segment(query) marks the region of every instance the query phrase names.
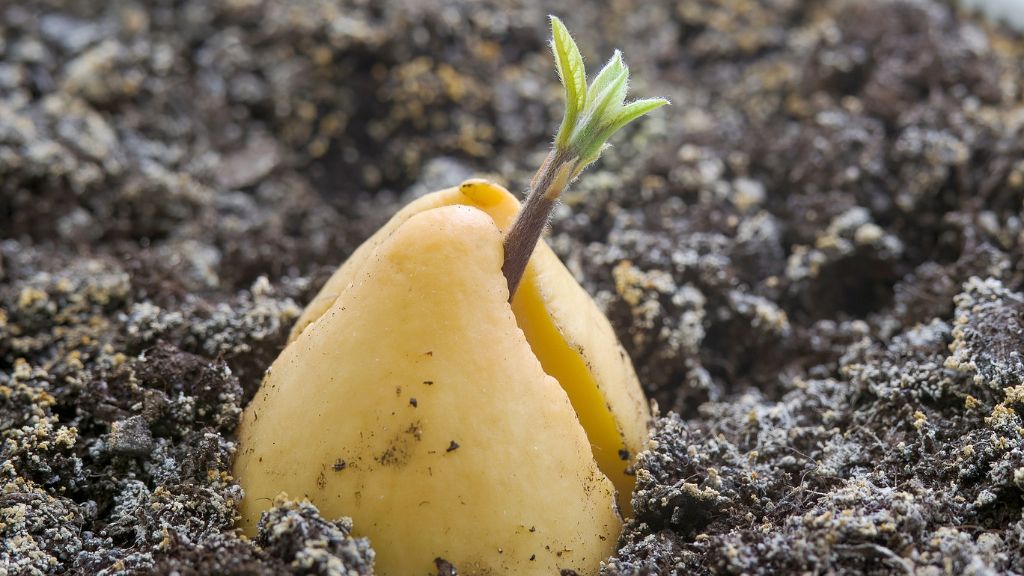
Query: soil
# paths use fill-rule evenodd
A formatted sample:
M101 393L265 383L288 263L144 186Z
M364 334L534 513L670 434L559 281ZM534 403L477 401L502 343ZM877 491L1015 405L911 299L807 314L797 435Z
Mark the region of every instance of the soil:
M1024 574L1024 36L931 1L710 0L678 3L625 1L597 9L581 1L561 2L559 10L590 60L621 47L633 69L635 95L666 95L674 104L626 130L556 209L549 241L607 312L661 413L650 450L639 455L633 518L603 574ZM279 501L252 542L232 529L241 490L229 475L235 423L302 307L339 263L401 205L418 195L482 174L521 190L544 155L563 106L547 48L546 8L526 1L218 0L35 0L0 6L0 573L370 574L375 553L347 520L327 521L308 505ZM439 573L459 569L439 559Z

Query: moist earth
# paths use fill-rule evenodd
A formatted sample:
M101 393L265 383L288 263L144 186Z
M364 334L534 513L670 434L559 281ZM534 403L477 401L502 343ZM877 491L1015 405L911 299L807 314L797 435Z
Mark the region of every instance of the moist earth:
M600 7L569 0L557 8L591 61L620 47L634 67L635 94L668 96L674 104L626 130L568 194L554 216L548 241L609 315L660 415L650 449L639 456L633 518L603 574L1024 574L1024 37L938 2L749 0L654 2L632 0ZM37 0L0 6L0 573L371 574L375 552L349 520L324 520L312 506L281 501L265 516L253 541L232 529L242 491L230 476L234 426L303 305L355 247L409 199L481 174L521 191L544 154L563 107L547 46L546 8L532 2L183 0ZM438 572L453 575L459 568L439 558Z

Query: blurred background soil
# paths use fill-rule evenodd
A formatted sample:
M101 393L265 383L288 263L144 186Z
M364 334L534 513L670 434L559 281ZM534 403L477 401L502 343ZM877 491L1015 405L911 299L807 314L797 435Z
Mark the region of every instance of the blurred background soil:
M674 105L631 127L569 193L556 213L549 242L607 312L661 413L651 450L640 457L632 520L604 574L1024 574L1024 38L935 1L625 0L606 3L562 2L557 8L592 64L621 47L633 69L635 95L666 95ZM357 245L410 198L481 174L521 191L545 153L563 105L546 44L548 7L525 1L129 0L0 1L0 573L370 574L374 551L348 522L328 522L307 506L284 504L271 512L257 541L240 540L231 527L241 491L229 476L235 422L304 303Z

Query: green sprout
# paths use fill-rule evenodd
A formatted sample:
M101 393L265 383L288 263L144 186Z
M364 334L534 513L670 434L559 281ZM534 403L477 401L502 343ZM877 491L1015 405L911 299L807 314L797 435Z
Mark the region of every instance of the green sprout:
M641 99L626 103L629 77L629 71L622 58L621 52L617 50L588 86L583 58L569 32L559 18L550 15L552 30L551 45L558 74L565 91L566 110L551 150L531 181L528 197L504 240L505 259L503 269L509 288L509 300L513 298L529 260L559 196L584 169L597 160L612 136L627 124L670 102L663 98Z

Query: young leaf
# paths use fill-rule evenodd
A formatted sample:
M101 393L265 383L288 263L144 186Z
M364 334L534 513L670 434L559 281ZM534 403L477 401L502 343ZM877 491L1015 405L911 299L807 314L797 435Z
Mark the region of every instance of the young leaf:
M608 79L600 91L595 91L593 102L588 100L587 107L584 111L584 115L580 125L589 124L596 126L605 124L608 118L616 112L622 105L627 93L629 77L628 67L622 65L614 72L617 74Z
M598 135L604 132L609 122L621 108L627 92L629 71L627 67L623 65L618 71L618 75L611 79L600 93L596 97L595 101L588 106L583 119L578 125L572 136L571 141L582 157L586 157L598 151L606 138L599 138Z
M590 107L595 101L599 93L606 88L609 83L620 74L624 66L620 50L615 50L613 55L592 82L587 93L586 107Z
M630 122L652 111L665 105L669 104L669 100L662 98L648 98L635 100L621 108L618 113L612 120L610 125L612 135Z
M558 73L565 90L566 110L557 140L562 144L567 143L571 131L580 113L586 105L587 91L585 66L578 48L567 29L559 18L555 16L550 16L552 31L552 48Z
M668 100L661 98L640 99L620 108L605 124L599 128L600 132L594 137L594 141L604 143L613 135L630 122L662 106L669 104ZM584 158L587 162L594 162L607 145L600 148L590 148L586 150Z

